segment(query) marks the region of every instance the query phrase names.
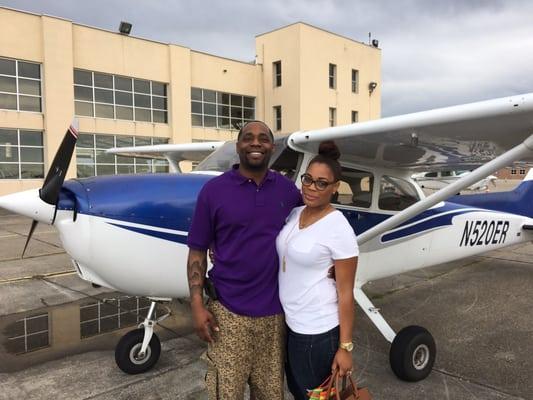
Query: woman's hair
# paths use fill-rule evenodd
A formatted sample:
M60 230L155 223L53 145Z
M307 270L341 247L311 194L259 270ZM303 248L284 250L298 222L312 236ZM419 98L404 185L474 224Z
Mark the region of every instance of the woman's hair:
M335 182L341 180L341 167L338 161L340 157L340 153L339 149L336 144L331 140L320 142L318 155L315 156L309 163L308 167L315 163L319 163L327 165L331 171L334 177Z

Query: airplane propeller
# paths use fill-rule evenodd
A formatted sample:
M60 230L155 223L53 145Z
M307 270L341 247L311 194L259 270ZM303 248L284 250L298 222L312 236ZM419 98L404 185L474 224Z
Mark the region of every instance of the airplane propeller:
M75 119L68 129L57 151L50 168L46 176L42 187L39 191L39 196L41 200L55 207L58 200L60 191L64 182L66 173L72 157L78 137L78 123ZM23 258L30 240L39 222L34 219L31 226L22 254L21 258Z

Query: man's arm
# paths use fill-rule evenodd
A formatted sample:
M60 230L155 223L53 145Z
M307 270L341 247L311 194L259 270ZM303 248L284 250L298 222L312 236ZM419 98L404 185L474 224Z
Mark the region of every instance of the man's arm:
M195 329L198 336L205 341L210 342L214 342L213 331L219 331L218 325L214 317L205 307L203 303L203 289L207 267L207 259L206 252L190 248L189 253L187 267L187 272L191 303L192 316Z
M188 281L190 293L191 302L196 301L203 302L202 294L207 267L207 259L205 251L190 249L189 252L187 270Z

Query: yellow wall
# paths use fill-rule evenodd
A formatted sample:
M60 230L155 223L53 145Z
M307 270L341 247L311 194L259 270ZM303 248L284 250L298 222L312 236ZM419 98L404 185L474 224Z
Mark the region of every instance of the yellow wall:
M182 143L194 140L227 140L236 138L236 131L191 126L191 87L195 87L254 97L256 101L256 119L265 120L269 126L274 127L273 106L282 105L282 132L326 127L329 121L328 107L337 107L337 124L350 123L350 110L359 111L359 121L380 117L380 50L302 23L293 24L256 37L256 63L248 63L198 52L182 46L156 42L80 25L64 19L21 12L0 7L0 57L41 63L42 101L43 113L23 112L0 110L0 128L36 129L44 132L44 157L46 173L74 113L73 69L81 69L167 83L168 123L151 123L87 117L79 117L80 132L169 138L171 143ZM41 186L42 180L0 180L0 195ZM272 62L282 60L282 86L274 89ZM337 90L328 89L328 63L337 63ZM360 89L358 94L351 93L351 68L359 69ZM378 82L377 88L370 97L367 88L370 81ZM75 153L67 177L75 177Z
M337 125L351 124L351 111L358 111L359 121L380 118L380 106L381 74L380 70L381 56L379 49L331 33L303 23L297 23L256 37L256 51L259 63L263 64L264 71L263 76L266 121L272 126L274 124L272 107L278 105L282 105L282 133L289 133L295 131L322 128L329 126L329 107L337 108ZM273 62L282 61L282 86L275 88L273 78ZM337 65L337 82L336 89L330 89L328 80L330 63ZM351 93L351 69L359 70L359 93ZM370 96L368 89L368 85L372 80L379 85Z

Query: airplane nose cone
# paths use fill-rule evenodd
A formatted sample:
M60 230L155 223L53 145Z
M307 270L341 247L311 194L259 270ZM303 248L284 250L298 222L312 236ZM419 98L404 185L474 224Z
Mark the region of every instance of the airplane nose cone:
M55 206L46 203L39 198L39 189L33 189L27 191L19 192L3 196L0 197L0 207L17 214L25 216L37 221L48 224L52 224L54 218Z

